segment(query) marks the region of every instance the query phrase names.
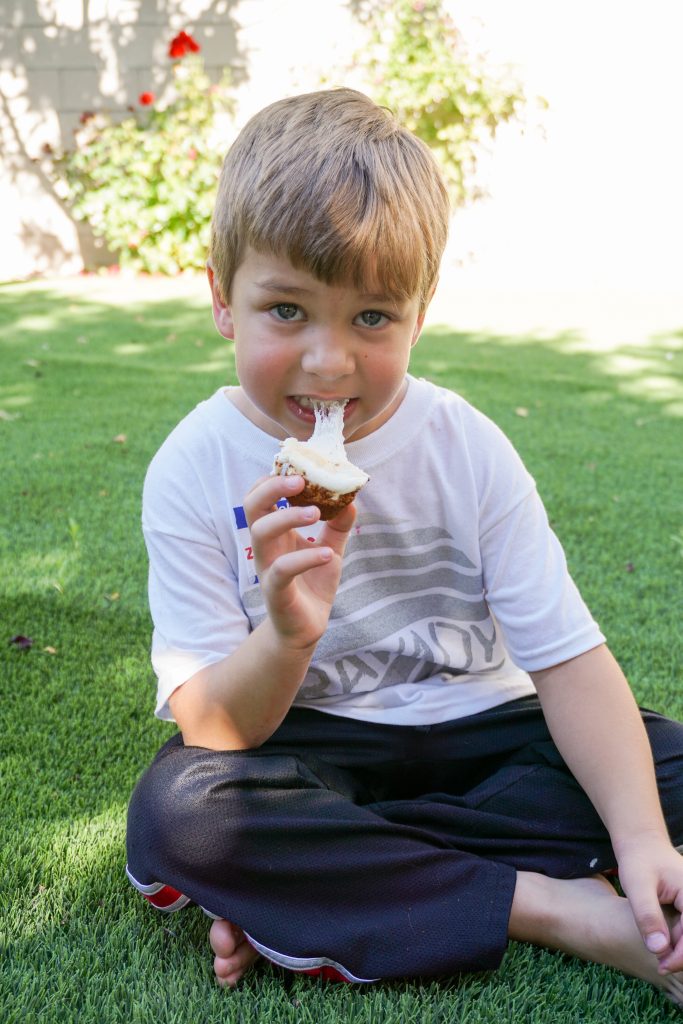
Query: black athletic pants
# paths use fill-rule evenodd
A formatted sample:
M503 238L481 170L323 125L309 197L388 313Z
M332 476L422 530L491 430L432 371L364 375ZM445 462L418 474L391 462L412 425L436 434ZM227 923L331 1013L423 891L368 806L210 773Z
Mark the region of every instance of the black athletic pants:
M518 868L563 878L583 877L613 868L616 862L606 829L551 741L537 698L529 697L456 721L429 726L376 725L303 709L292 709L278 731L259 749L224 753L184 745L179 734L167 742L137 785L130 803L128 825L128 875L146 895L177 890L175 907L191 899L210 913L240 925L257 948L277 963L299 970L331 963L352 980L443 975L496 968L506 948L508 921ZM683 725L643 710L656 764L660 795L673 842L683 844Z

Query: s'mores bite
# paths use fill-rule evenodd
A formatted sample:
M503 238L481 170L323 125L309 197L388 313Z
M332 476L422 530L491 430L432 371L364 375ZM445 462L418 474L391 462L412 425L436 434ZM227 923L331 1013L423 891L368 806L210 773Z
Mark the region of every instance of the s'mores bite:
M305 481L304 491L287 499L291 505L315 505L320 509L322 521L331 519L352 501L360 489L369 479L368 475L349 461L344 450L343 421L345 402L341 401L328 402L314 401L315 425L313 434L307 442L290 437L281 442L281 449L274 459L273 475L301 475Z

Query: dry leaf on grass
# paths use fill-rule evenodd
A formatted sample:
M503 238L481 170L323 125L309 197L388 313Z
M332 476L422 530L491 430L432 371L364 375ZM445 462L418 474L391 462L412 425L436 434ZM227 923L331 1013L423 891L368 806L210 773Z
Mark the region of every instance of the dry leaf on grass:
M25 651L30 650L33 645L33 640L29 637L20 634L13 636L8 643L17 649Z

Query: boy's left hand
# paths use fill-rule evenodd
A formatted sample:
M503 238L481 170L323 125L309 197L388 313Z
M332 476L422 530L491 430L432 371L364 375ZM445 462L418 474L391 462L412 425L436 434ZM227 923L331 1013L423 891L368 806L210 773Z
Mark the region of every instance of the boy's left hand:
M649 951L658 957L660 974L683 970L683 926L680 921L683 910L683 857L666 838L658 835L639 835L621 843L617 851L620 884L631 905L633 914L644 942ZM672 911L665 915L662 907L670 907Z

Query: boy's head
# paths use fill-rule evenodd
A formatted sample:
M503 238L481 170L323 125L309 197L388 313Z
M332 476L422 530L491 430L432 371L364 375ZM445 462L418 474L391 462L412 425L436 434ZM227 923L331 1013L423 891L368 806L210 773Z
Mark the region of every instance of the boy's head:
M229 302L233 277L248 248L287 258L291 263L329 284L351 283L358 288L373 280L383 291L400 299L418 297L423 312L435 286L448 229L449 205L444 182L428 147L396 121L392 114L355 90L341 89L290 97L268 106L248 122L225 157L212 224L210 260L221 296Z

